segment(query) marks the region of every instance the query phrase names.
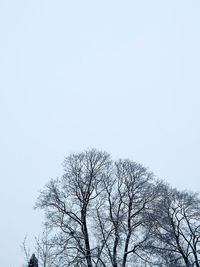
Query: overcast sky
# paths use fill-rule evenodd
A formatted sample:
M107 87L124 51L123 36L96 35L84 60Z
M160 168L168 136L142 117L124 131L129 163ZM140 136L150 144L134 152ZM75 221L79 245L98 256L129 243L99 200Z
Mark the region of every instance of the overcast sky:
M67 154L94 147L111 153L114 158L128 158L141 163L171 184L181 189L200 191L200 140L200 104L200 1L175 0L132 0L128 1L106 0L97 1L93 0L57 0L0 0L0 114L1 118L0 145L0 208L1 212L0 231L1 263L2 267L20 267L24 263L23 254L19 249L24 237L28 234L28 245L32 244L34 236L41 232L42 212L32 210L39 191L49 180L62 174L62 162Z

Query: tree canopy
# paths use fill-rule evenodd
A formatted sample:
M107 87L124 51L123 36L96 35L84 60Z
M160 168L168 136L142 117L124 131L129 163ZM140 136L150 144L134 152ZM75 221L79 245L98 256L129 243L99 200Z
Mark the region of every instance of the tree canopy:
M182 192L171 187L161 180L156 179L153 173L140 164L127 159L114 161L108 153L93 149L79 153L71 154L65 158L63 165L64 169L63 175L59 178L50 180L41 192L35 206L44 210L46 216L45 224L51 234L38 241L41 256L39 259L44 267L65 267L70 266L75 267L109 267L150 266L200 266L199 254L200 250L199 242L200 236L200 201L198 195L190 192Z

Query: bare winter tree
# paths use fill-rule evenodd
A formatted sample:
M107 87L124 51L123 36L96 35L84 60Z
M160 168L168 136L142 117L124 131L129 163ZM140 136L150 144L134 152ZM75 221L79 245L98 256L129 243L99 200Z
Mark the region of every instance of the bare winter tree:
M43 231L41 235L37 237L35 237L35 243L34 250L37 256L38 261L38 265L41 267L56 267L58 252L60 250L60 246L59 249L55 244L54 239L54 235L52 239L50 235L50 229L49 229L45 226ZM30 249L27 245L27 237L25 237L23 242L21 246L22 250L23 250L26 262L26 265L28 265L30 258Z
M150 221L152 237L152 244L151 248L169 264L178 264L184 266L194 266L199 267L200 265L199 252L200 254L200 201L196 194L185 192L180 192L165 185L164 185L162 189L162 196L157 203L155 207L153 216Z
M130 266L134 266L133 259L135 262L135 266L139 266L135 259L141 259L144 261L141 250L143 244L147 242L149 233L144 226L146 214L150 208L153 201L156 197L155 185L153 184L152 173L150 173L141 165L128 160L119 160L115 165L114 175L113 179L106 180L105 185L105 190L106 194L104 200L100 202L100 203L96 210L98 221L98 236L100 239L102 245L101 250L103 255L106 255L107 260L105 266L121 267Z
M28 265L30 257L30 249L27 245L27 237L26 235L22 243L21 248L24 254L26 264Z
M111 166L110 157L107 153L96 151L95 149L81 153L73 154L66 158L64 165L64 169L65 173L61 179L52 180L41 193L36 206L44 209L46 213L47 222L49 226L59 229L65 237L60 240L61 247L67 252L67 260L70 266L82 266L93 267L93 252L95 249L93 242L92 237L89 233L89 229L92 229L92 225L90 225L90 209L95 201L102 192L103 188L103 182L109 174L110 164Z
M61 245L56 243L56 237L53 233L53 237L52 234L51 229L46 225L44 225L44 229L41 235L35 238L35 249L37 253L39 265L41 267L51 267L62 266L59 261L60 259L60 254L61 256L63 250Z

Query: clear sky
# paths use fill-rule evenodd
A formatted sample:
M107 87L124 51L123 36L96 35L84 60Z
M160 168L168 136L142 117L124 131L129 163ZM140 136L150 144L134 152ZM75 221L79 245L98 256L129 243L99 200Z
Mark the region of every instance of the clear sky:
M41 232L42 212L32 210L39 191L50 178L54 178L62 174L62 162L67 154L93 147L107 151L115 158L129 158L145 165L157 175L180 189L200 191L200 139L200 104L200 0L175 0L132 0L126 1L110 0L92 1L84 0L33 0L0 0L0 126L0 208L1 212L0 231L1 263L2 267L20 267L24 261L20 246L26 233L31 246L34 236Z

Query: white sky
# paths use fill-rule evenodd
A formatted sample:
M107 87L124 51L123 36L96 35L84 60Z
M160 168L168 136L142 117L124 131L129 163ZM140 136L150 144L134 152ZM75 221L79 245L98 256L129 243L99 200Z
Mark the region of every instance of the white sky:
M141 1L135 0L124 1L110 0L93 1L41 0L0 0L0 114L1 118L0 145L1 156L0 161L0 206L1 212L0 229L1 267L20 267L24 261L19 247L27 233L31 245L34 236L40 232L41 213L32 209L39 191L47 181L62 174L62 163L65 155L93 147L104 150L112 154L114 158L129 158L139 162L148 167L159 177L179 188L200 191L199 167L200 141L199 103L200 95L200 1L176 0L158 1L152 0Z

